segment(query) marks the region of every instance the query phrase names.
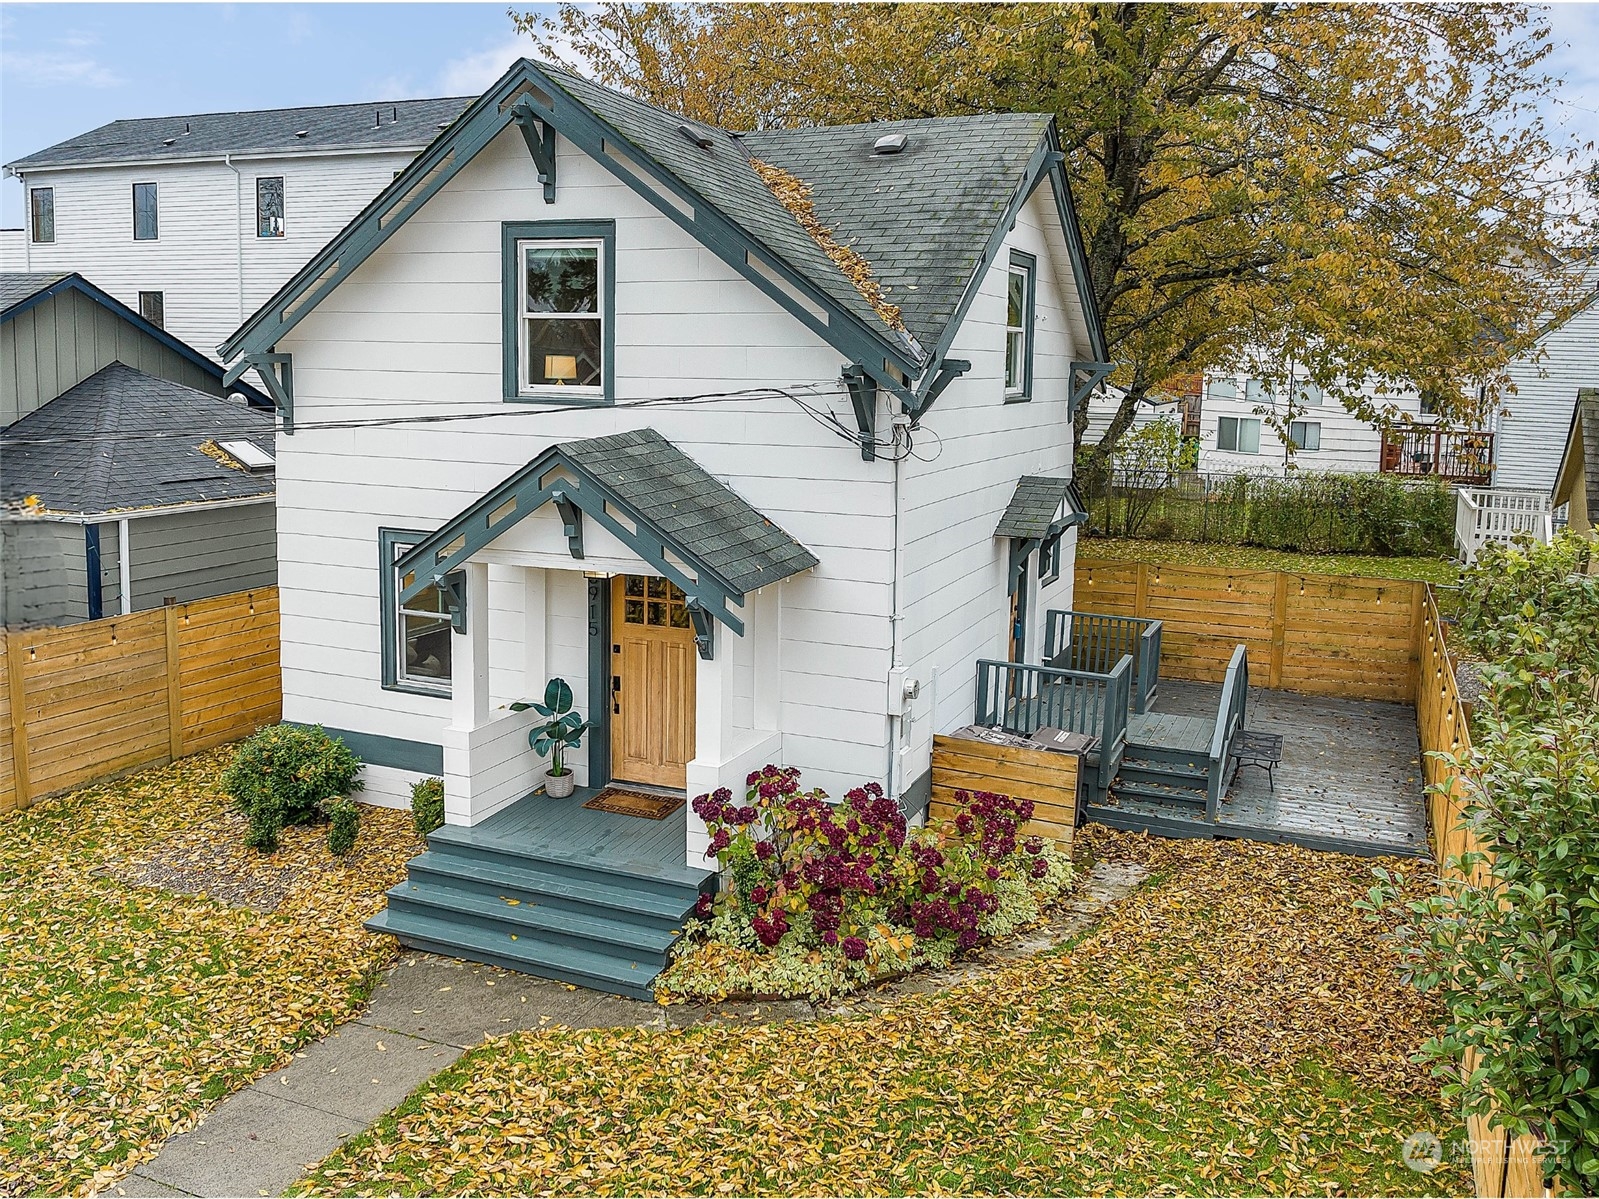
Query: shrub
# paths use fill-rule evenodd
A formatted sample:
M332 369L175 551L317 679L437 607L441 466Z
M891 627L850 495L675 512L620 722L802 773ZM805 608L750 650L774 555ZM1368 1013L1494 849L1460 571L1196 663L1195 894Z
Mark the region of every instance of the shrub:
M444 784L441 778L431 777L419 780L411 787L411 806L414 827L419 836L424 837L444 824Z
M325 812L330 821L327 842L329 850L339 856L347 855L354 847L357 838L359 823L359 809L355 802L347 798L339 798L329 801L325 806Z
M361 786L358 776L363 766L340 739L329 737L320 726L310 727L284 724L264 728L242 742L221 779L222 787L250 822L244 843L266 853L276 850L280 831L286 826L307 823L322 817L322 802L344 796Z

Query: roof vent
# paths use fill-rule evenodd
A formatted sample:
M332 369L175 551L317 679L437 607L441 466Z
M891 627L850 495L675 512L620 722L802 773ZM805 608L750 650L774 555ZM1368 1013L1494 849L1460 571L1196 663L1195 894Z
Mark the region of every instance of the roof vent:
M249 440L239 439L219 441L219 448L236 461L249 473L260 473L275 469L275 456Z
M176 138L168 138L163 140L162 145L169 147L175 144Z
M437 124L437 129L442 130L447 129L454 121L442 121Z
M295 138L302 139L308 136L308 129L302 129L294 133Z
M904 152L908 145L908 136L903 133L890 133L877 138L873 145L872 154L881 156L894 155Z
M698 148L708 150L712 148L713 141L710 135L704 130L686 123L678 125L677 130L687 141Z

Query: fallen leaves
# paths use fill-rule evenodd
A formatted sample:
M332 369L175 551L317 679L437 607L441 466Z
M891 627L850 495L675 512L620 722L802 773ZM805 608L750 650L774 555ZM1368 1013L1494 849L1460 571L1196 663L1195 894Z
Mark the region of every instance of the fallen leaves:
M280 852L265 858L241 847L236 818L215 783L231 752L227 747L50 800L0 821L0 1082L0 1193L64 1193L100 1189L122 1175L224 1095L287 1060L295 1049L346 1019L363 1000L378 970L394 957L393 941L360 928L419 848L406 813L368 809L356 850L344 860L328 854L318 828L287 830Z
M659 1028L572 1030L556 1026L490 1040L321 1165L300 1192L825 1194L972 1193L1453 1193L1469 1184L1452 1157L1432 1176L1405 1169L1398 1145L1417 1128L1453 1135L1458 1124L1409 1054L1432 1030L1437 1013L1397 980L1386 947L1349 904L1364 887L1370 862L1289 847L1153 840L1091 827L1084 839L1101 859L1135 861L1154 871L1153 881L1118 904L1100 926L1062 951L1021 960L941 992L909 995L870 1015L805 1022Z

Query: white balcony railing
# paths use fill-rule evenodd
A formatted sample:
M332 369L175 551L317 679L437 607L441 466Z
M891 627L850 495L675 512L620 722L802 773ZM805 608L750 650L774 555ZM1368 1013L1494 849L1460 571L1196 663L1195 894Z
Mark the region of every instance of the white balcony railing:
M1463 562L1470 564L1482 547L1490 542L1509 544L1518 537L1526 536L1541 544L1547 544L1553 536L1551 496L1540 491L1470 487L1460 487L1457 492L1456 545Z

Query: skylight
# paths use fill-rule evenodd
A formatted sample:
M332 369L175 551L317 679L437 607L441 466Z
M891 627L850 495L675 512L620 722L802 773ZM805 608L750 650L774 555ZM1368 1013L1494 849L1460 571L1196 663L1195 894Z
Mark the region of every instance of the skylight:
M223 451L236 460L251 474L275 469L275 457L250 441L241 439L221 440L218 444Z

